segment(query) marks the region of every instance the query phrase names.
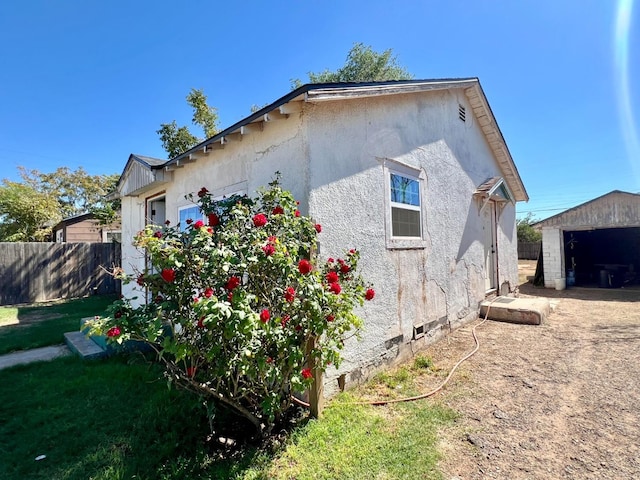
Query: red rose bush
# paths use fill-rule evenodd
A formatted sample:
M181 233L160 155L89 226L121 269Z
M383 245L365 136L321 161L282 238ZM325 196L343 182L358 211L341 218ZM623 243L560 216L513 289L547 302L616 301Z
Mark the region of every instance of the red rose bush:
M236 196L215 202L206 187L188 197L199 205L210 226L205 229L202 221L190 222L185 225L148 226L134 238L135 245L145 251L150 261L149 270L122 277L124 282L136 282L147 290L150 302L135 308L130 299L122 298L111 307L111 316L93 321L93 332L106 334L109 341L121 343L128 340L144 341L156 351L170 381L202 396L210 406L224 406L247 418L264 435L290 406L293 394L307 390L314 380L314 373L339 366L345 335L357 334L363 323L353 310L374 297L374 291L357 273L359 252L350 249L342 259L321 261L315 256L317 239L323 228L301 213L291 193L282 189L277 178L254 199Z

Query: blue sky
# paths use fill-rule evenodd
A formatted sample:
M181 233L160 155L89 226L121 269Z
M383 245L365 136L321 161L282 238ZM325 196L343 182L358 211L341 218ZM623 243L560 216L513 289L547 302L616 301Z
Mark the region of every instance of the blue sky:
M114 0L107 2L34 0L0 3L0 177L18 180L17 165L50 173L59 166L84 167L90 174L121 173L130 152L165 158L155 131L163 121L189 124L191 112L183 99L192 87L204 89L211 105L218 107L222 129L248 115L252 104L265 105L290 91L290 78L306 79L306 72L340 67L354 42L362 42L379 51L392 47L399 62L418 78L479 77L529 194L531 202L518 204L519 217L530 211L541 219L615 189L640 193L640 115L634 115L640 106L640 8L630 0L525 0L321 1L307 0L271 2L247 0L242 2Z

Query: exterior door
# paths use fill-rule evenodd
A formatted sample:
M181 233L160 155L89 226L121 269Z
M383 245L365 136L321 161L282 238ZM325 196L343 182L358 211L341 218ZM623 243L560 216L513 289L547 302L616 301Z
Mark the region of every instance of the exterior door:
M484 239L485 269L485 287L486 291L494 290L497 286L497 254L496 231L496 209L495 202L489 201L483 211L483 231Z
M146 200L145 225L153 225L162 226L166 219L166 209L165 197L155 197ZM145 253L145 261L147 270L151 273L155 273L155 269L151 265L150 259ZM146 291L147 303L151 303L153 300L151 297L151 291Z
M150 199L147 204L146 221L147 224L150 224L162 226L166 219L165 197Z

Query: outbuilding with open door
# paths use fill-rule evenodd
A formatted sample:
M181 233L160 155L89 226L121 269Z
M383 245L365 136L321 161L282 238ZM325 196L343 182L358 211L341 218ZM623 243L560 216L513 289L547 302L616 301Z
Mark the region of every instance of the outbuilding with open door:
M542 257L545 287L553 288L559 282L568 286L589 286L607 288L616 288L640 284L640 195L616 190L534 224L534 228L540 228L543 236L542 245Z

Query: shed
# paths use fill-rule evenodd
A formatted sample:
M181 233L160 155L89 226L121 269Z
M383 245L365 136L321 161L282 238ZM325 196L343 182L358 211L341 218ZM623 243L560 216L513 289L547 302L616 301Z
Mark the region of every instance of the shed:
M553 288L557 279L566 285L612 287L639 284L640 278L637 273L640 268L640 194L615 190L601 196L536 223L533 226L542 230L542 260L546 287Z
M94 242L121 242L121 227L119 222L109 225L101 225L92 213L87 213L65 218L52 228L53 241L57 243Z

